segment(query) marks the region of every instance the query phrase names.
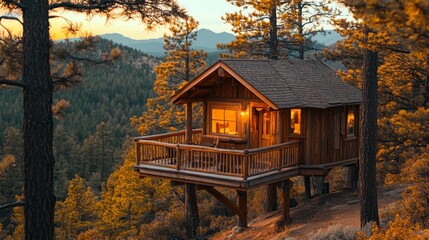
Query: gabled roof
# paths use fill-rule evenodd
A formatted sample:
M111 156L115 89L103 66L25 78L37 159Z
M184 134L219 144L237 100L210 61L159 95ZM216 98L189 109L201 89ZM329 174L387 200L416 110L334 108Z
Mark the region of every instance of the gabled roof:
M186 97L185 93L191 90L198 85L202 85L208 76L215 73L220 67L274 109L278 109L298 107L325 108L343 105L359 104L361 101L361 94L360 90L344 82L336 76L336 72L321 62L316 60L220 60L213 65L196 78L181 89L172 97L172 101L176 102L180 99Z

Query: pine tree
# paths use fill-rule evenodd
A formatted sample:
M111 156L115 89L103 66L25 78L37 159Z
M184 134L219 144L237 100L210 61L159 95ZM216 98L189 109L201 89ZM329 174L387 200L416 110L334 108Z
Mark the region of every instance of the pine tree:
M356 85L363 87L363 96L362 117L363 121L361 134L360 169L361 219L362 226L371 221L378 222L376 195L376 154L377 148L376 144L377 98L377 79L380 79L380 99L384 102L378 107L381 111L379 123L382 130L381 134L378 138L382 144L377 156L394 159L400 157L394 150L401 145L406 145L413 141L411 135L408 140L399 135L393 136L401 131L400 124L409 124L413 126L407 119L413 119L419 115L421 123L427 122L424 117L425 109L417 107L424 97L424 90L417 94L420 89L426 89L426 85L417 79L425 78L425 74L419 74L415 67L407 68L407 62L419 56L427 56L427 51L423 48L428 42L428 38L422 37L428 30L426 25L428 18L422 11L418 11L414 14L410 14L409 9L427 9L428 5L415 1L342 1L350 8L356 19L360 19L359 23L354 23L355 29L344 28L346 21L342 20L343 33L353 36L338 46L341 51L333 52L332 56L339 56L347 61L342 61L352 69L342 76L351 79L362 74ZM418 129L418 125L414 125L413 131L424 132L418 136L427 136L426 130L422 128ZM421 65L425 70L425 59ZM359 66L360 62L364 66L362 70ZM392 139L399 140L396 144ZM411 54L417 50L418 54ZM382 60L377 60L379 55ZM382 64L378 70L378 64ZM404 85L404 81L409 83ZM407 98L407 94L412 98Z
M249 0L227 0L232 4L242 9L238 12L228 13L222 19L233 26L233 30L237 39L227 44L219 44L218 48L222 50L227 50L227 53L222 53L222 57L243 58L260 58L262 57L270 59L289 58L295 58L304 59L306 51L315 50L313 44L311 37L320 32L324 32L323 28L321 23L327 21L329 16L335 13L328 8L324 0L318 1L296 0L290 1L268 0L261 1Z
M3 132L2 137L3 146L0 152L2 153L1 158L9 159L13 160L13 164L8 164L6 171L2 172L0 175L0 198L2 198L2 202L6 202L10 201L14 199L16 195L21 195L23 192L24 172L23 149L23 145L22 134L20 130L14 127L9 127Z
M1 72L0 83L22 88L24 99L23 103L24 115L24 148L25 182L24 192L25 198L25 239L53 239L54 231L54 226L53 222L55 201L53 179L54 159L52 147L53 137L52 101L54 89L67 86L72 83L76 83L82 73L78 63L83 55L79 55L79 50L87 50L92 44L76 42L74 51L67 52L62 48L56 49L51 47L52 43L50 39L49 28L50 11L63 10L85 13L89 15L98 14L113 18L139 18L150 26L158 23L162 23L174 16L183 15L183 13L175 1L146 1L142 2L118 1L60 1L53 1L41 0L27 1L3 0L0 5L13 13L8 19L14 20L23 25L22 39L17 40L18 44L11 44L16 56L10 56L2 48L2 59L10 58L2 63L2 67L9 63L16 63L17 68L2 68L8 73ZM102 61L118 56L117 51L112 51L113 55L108 55ZM58 63L51 65L51 56L55 56ZM52 55L50 51L60 50ZM70 30L75 30L74 26L70 25ZM23 16L21 19L14 16Z
M132 149L127 155L123 165L109 176L107 183L102 193L102 199L100 202L100 211L99 220L96 225L97 229L105 236L109 236L112 239L124 239L138 236L138 232L141 225L152 221L155 217L156 213L162 209L169 209L172 204L173 196L168 181L150 178L141 179L135 172L133 168L135 161L135 154Z
M70 181L67 193L67 198L63 201L57 203L56 210L56 220L57 226L56 233L56 237L60 239L76 239L79 234L92 228L97 220L98 214L98 200L90 187L85 187L83 179L76 175L75 178Z
M147 100L147 111L143 113L143 116L132 118L132 123L140 133L144 135L170 131L175 131L184 128L185 116L183 107L170 103L170 97L182 86L198 75L205 67L205 60L207 53L201 50L192 50L192 44L197 36L196 30L199 24L191 16L182 21L178 21L170 26L170 34L164 36L164 48L167 54L166 60L157 66L155 70L157 75L154 85L155 96ZM194 112L193 118L195 123L193 125L197 127L201 125L201 108L193 106Z

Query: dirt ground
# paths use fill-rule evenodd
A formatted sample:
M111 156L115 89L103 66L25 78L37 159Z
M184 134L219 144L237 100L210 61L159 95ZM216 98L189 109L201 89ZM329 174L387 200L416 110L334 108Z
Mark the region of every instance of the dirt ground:
M299 206L291 210L292 223L286 227L283 232L276 231L276 223L280 218L281 211L278 211L263 215L249 222L249 227L245 229L241 233L237 233L237 229L222 232L210 238L214 240L233 239L244 239L248 240L253 239L269 239L276 240L283 239L288 236L300 240L308 239L316 233L334 225L341 225L359 228L360 225L359 212L360 207L359 202L359 196L357 191L355 192L344 190L344 191L332 193L309 200L304 200L300 202ZM386 186L378 189L378 205L380 210L390 203L401 200L401 194L404 190L406 186Z

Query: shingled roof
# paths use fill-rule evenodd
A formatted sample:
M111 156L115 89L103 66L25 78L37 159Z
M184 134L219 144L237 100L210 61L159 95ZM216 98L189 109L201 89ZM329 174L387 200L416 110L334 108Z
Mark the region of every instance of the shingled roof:
M172 98L173 101L177 100L183 93L190 89L189 87L197 85L199 81L204 81L204 76L208 75L207 71L214 71L221 67L239 80L238 81L244 83L254 89L249 89L257 95L261 96L262 100L268 100L275 109L298 107L326 108L335 106L357 104L361 103L361 94L360 90L342 81L333 70L321 62L316 60L220 60L202 74L180 90Z

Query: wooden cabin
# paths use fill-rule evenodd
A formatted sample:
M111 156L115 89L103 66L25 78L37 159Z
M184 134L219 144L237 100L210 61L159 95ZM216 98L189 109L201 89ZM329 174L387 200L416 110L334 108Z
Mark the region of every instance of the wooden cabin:
M169 179L175 184L192 184L206 190L229 207L239 216L239 226L247 226L246 193L249 189L268 184L277 184L283 188L286 199L289 189L289 178L296 176L323 176L330 169L336 166L356 164L358 159L359 115L359 106L361 102L361 92L356 88L341 81L334 71L319 61L311 60L219 60L178 91L171 99L173 103L187 105L186 130L180 132L140 137L135 138L137 158L136 170L142 175ZM201 129L192 129L192 105L197 102L202 104L203 120ZM222 198L214 187L224 187L236 189L238 194L238 206ZM284 202L285 211L288 211L288 203ZM288 212L284 212L284 216L288 217Z

